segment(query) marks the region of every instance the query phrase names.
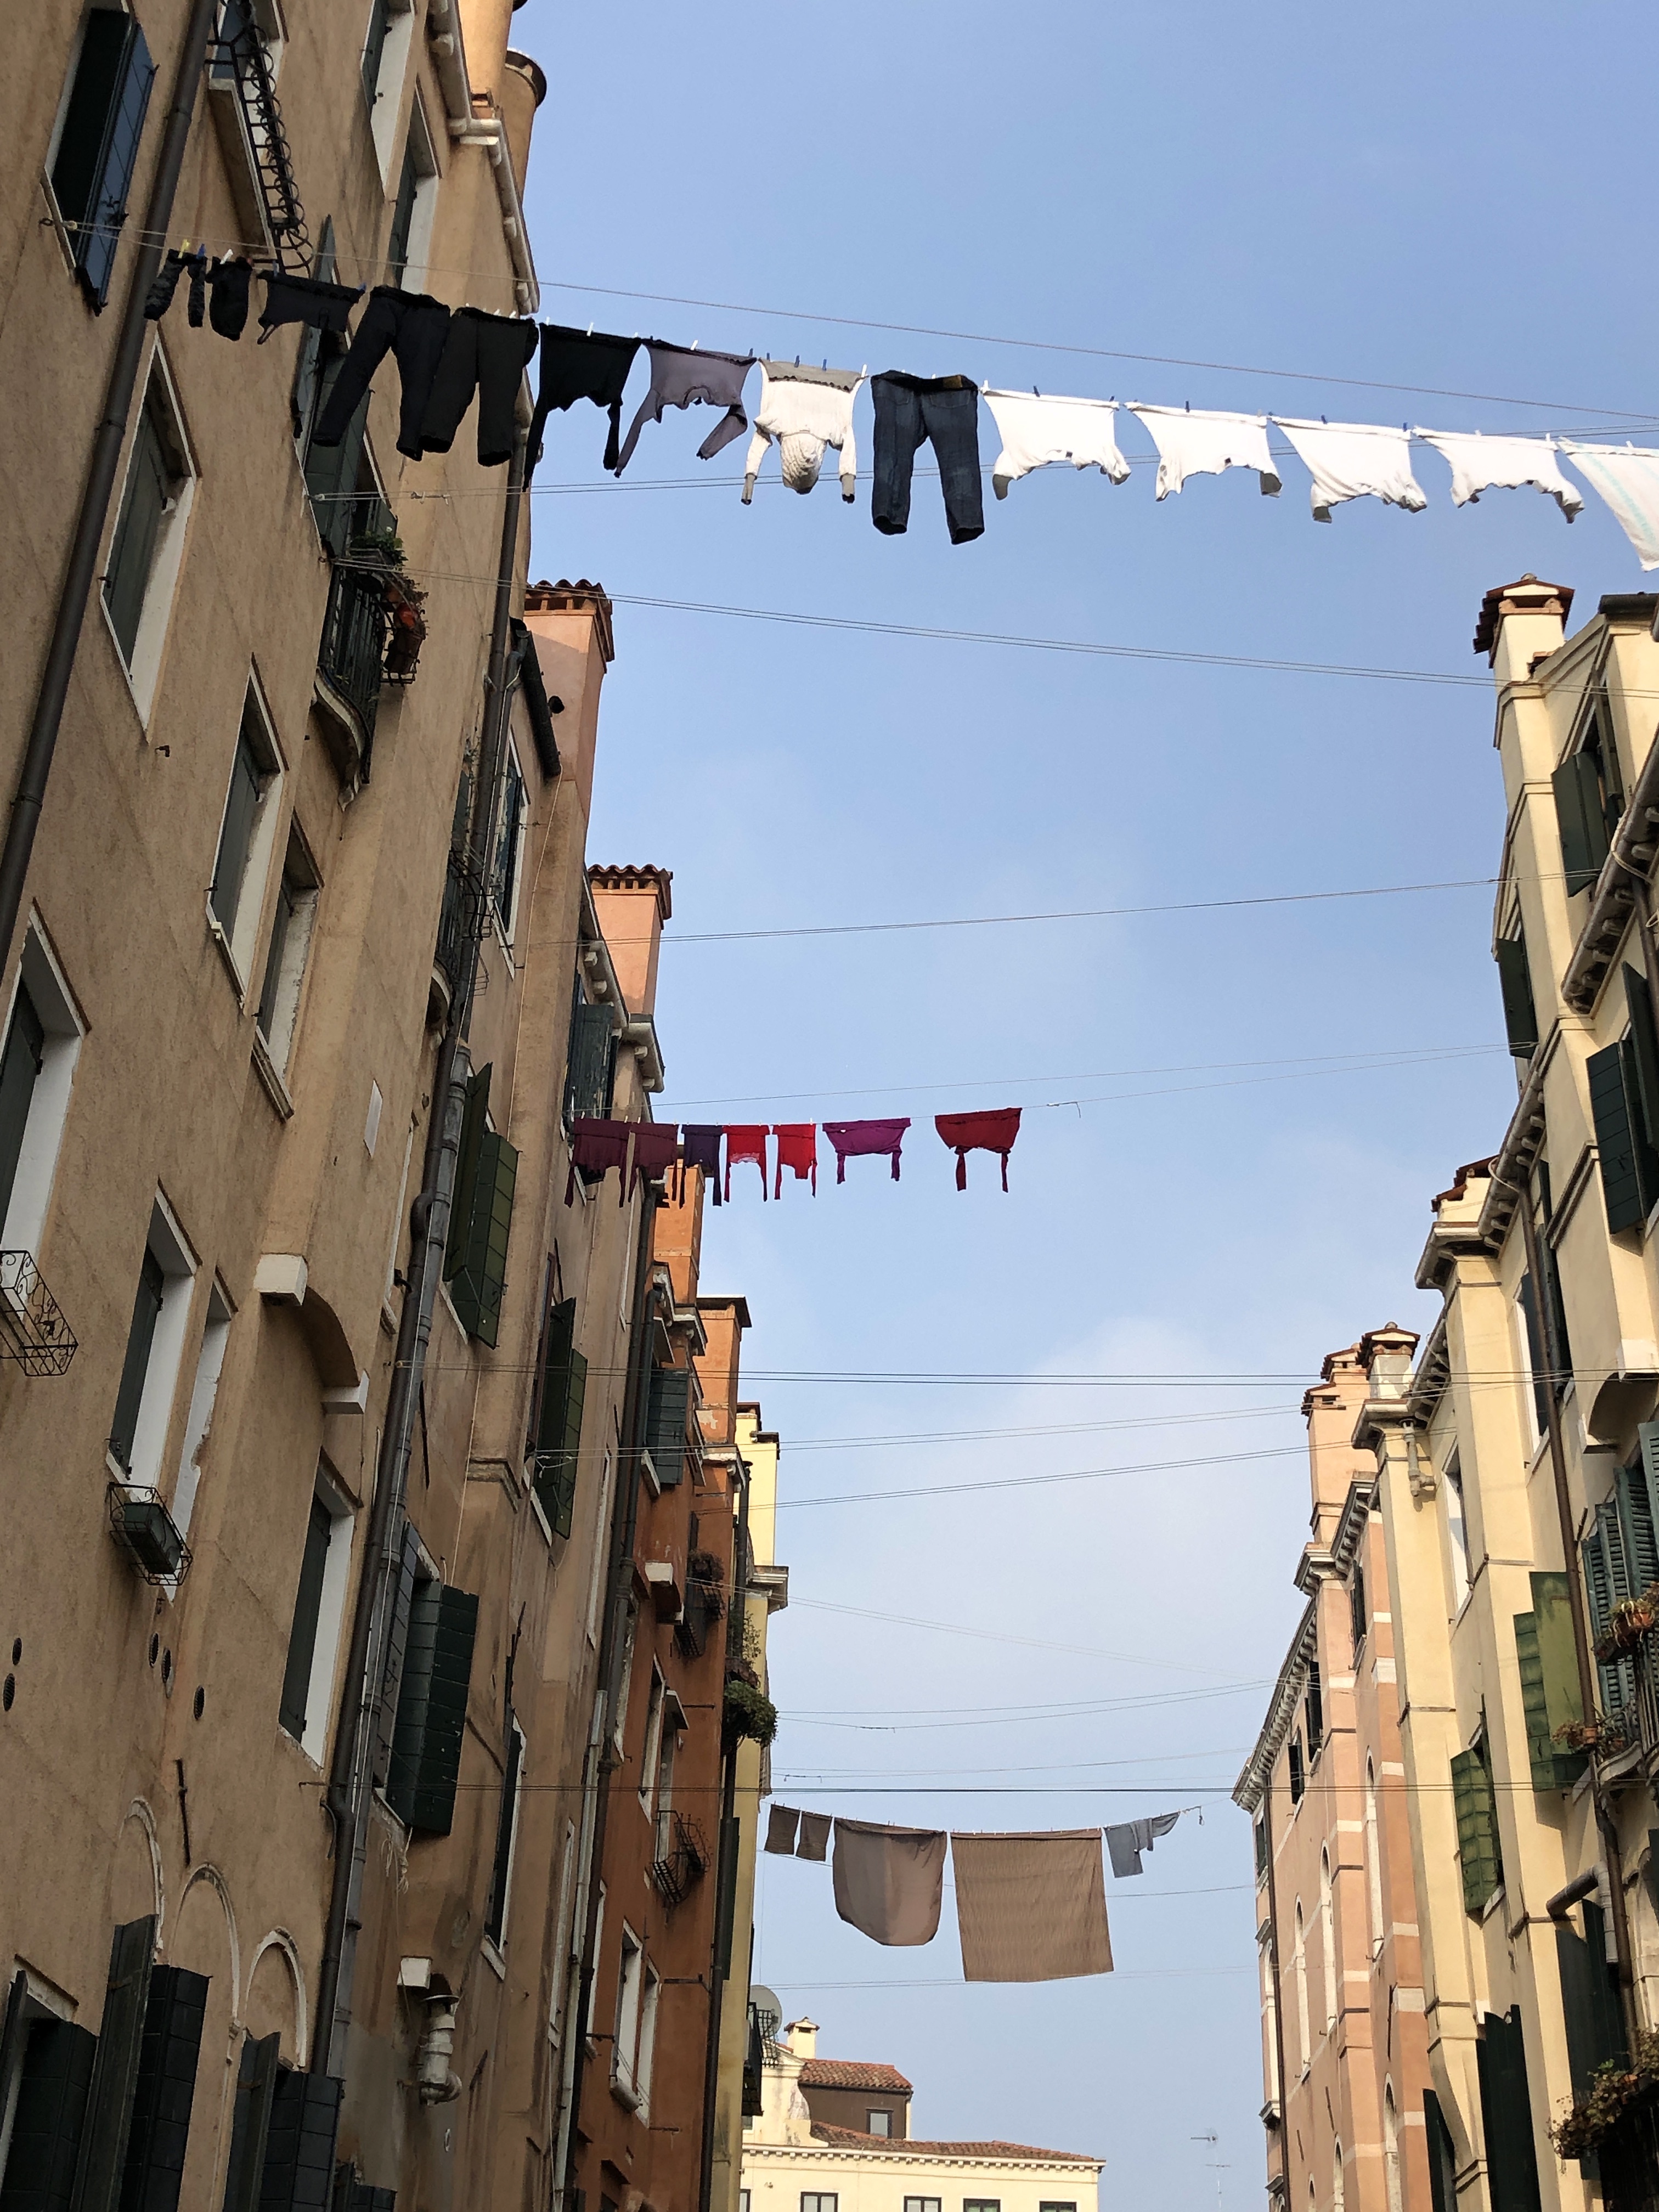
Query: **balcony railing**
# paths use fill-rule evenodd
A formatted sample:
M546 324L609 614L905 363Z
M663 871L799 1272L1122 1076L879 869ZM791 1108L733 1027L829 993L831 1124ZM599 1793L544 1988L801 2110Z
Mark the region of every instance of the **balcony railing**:
M649 1875L653 1885L671 1909L683 1900L694 1882L708 1872L710 1853L701 1826L672 1808L656 1814L655 1858Z
M62 1311L40 1276L31 1253L21 1250L0 1252L0 1359L14 1360L31 1376L58 1376L66 1372L78 1346Z
M349 781L367 781L376 717L383 682L389 628L383 580L374 569L339 562L333 569L318 658L319 676L337 720L344 724L355 756Z

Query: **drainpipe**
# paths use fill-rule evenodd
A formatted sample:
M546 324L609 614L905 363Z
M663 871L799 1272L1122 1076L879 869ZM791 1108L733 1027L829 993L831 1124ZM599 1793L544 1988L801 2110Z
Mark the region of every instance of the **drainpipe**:
M1597 1711L1595 1679L1577 1553L1564 1443L1553 1374L1547 1373L1545 1392L1547 1432L1565 1565L1582 1710L1588 1720ZM1636 2015L1633 1966L1622 1862L1616 1823L1608 1807L1593 1748L1589 1768L1596 1820L1606 1863L1617 1974L1628 2047L1634 2051L1641 2024ZM1525 1257L1539 1318L1539 1334L1547 1358L1547 1340L1544 1325L1544 1277L1534 1202L1532 1172L1528 1170L1519 1193Z
M1277 1905L1274 1843L1272 1819L1273 1790L1271 1768L1264 1784L1261 1803L1266 1841L1270 1933L1268 1956L1272 1981L1278 2121L1279 2178L1289 2202L1287 2092L1284 2033L1284 2011L1279 1943L1279 1923Z
M421 1189L410 1209L411 1251L380 1452L364 1563L357 1585L345 1676L325 1802L334 1826L334 1862L324 1949L319 1972L312 2070L343 2077L346 2033L351 2017L358 1905L367 1853L374 1741L383 1677L391 1594L403 1552L407 1470L449 1222L470 1060L465 1040L474 995L485 903L481 895L469 937L464 974L452 1000L434 1068ZM468 833L467 861L475 885L488 883L489 845L507 744L510 623L526 456L524 428L520 425L508 471L487 675L483 738L477 792Z
M14 936L82 630L131 410L145 336L144 302L161 264L187 143L197 91L216 15L216 0L194 0L182 44L156 167L138 243L82 500L0 859L0 968L3 967Z
M717 2121L720 2052L725 1985L729 1975L733 1929L732 1918L738 1838L734 1811L738 1743L726 1741L722 1712L722 1796L717 1856L715 1913L712 1947L697 2212L710 2212L714 2134ZM729 1655L735 1637L740 1656L746 1622L748 1540L750 1490L746 1468L743 1474L737 1553L744 1569L741 1583L734 1574L727 1646Z

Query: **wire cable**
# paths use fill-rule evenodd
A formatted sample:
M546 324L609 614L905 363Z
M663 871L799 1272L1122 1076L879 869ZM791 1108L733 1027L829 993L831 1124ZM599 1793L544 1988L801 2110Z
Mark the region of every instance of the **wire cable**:
M965 1494L1011 1488L1026 1488L1110 1478L1119 1475L1192 1469L1271 1459L1306 1457L1306 1444L1298 1444L1164 1462L1032 1475L1019 1475L868 1492L812 1495L777 1499L775 1510L858 1504L896 1502L912 1498Z

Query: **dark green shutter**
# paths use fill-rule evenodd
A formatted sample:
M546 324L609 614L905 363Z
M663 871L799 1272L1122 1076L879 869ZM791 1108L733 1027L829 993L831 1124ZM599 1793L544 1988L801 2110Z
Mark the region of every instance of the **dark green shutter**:
M120 2196L120 2212L178 2212L209 1985L208 1977L174 1966L155 1966L150 1978Z
M1510 1050L1515 1055L1529 1055L1536 1048L1540 1038L1524 937L1498 940L1496 949L1503 1009Z
M27 988L20 980L0 1066L0 1231L3 1231L36 1083L42 1066L45 1030Z
M1298 1803L1304 1793L1304 1782L1303 1751L1299 1733L1292 1735L1288 1749L1289 1790L1292 1805Z
M279 2069L280 2034L274 2033L258 2040L245 2036L240 2058L222 2212L258 2212L270 2115Z
M115 11L94 9L89 15L53 173L54 191L65 220L80 226L71 233L75 263L92 306L99 312L106 302L155 69L139 26L132 17Z
M313 1495L310 1508L279 1708L279 1723L296 1741L303 1739L307 1723L308 1697L320 1610L323 1580L331 1535L331 1522L325 1505Z
M458 1267L450 1279L451 1297L468 1334L492 1346L497 1344L501 1303L504 1292L518 1157L517 1151L495 1132L486 1131L479 1137L475 1173L467 1199L465 1232Z
M460 1762L478 1609L477 1596L434 1582L416 1587L410 1606L400 1691L386 1784L387 1802L405 1824L422 1834L446 1835L451 1831Z
M655 1368L651 1373L647 1418L647 1447L659 1484L665 1488L678 1486L684 1480L690 1399L691 1374L690 1369Z
M524 1743L509 1709L505 1746L506 1763L501 1782L498 1809L498 1821L489 1892L483 1930L492 1942L500 1942L506 1927Z
M1582 750L1569 757L1553 772L1552 778L1567 893L1569 897L1595 884L1609 848L1595 755Z
M1424 2101L1430 2182L1431 2212L1457 2212L1455 2149L1436 2092L1425 2090Z
M277 2074L272 2100L259 2201L259 2212L329 2212L342 2084L334 2077L314 2073L284 2070Z
M1627 2052L1616 1971L1607 1960L1605 1917L1599 1904L1588 1899L1583 1903L1584 1934L1581 1937L1569 1923L1556 1923L1556 1943L1573 2096L1576 2101L1588 2095L1595 2070L1606 2062L1626 2060Z
M487 1064L470 1077L466 1088L446 1248L444 1272L446 1281L453 1278L463 1266L469 1229L472 1191L477 1180L480 1147L486 1128L492 1065Z
M362 77L366 99L372 108L379 98L378 84L381 61L390 24L389 0L374 0L361 65Z
M1520 2008L1517 2005L1506 2018L1489 2014L1482 2023L1476 2047L1492 2212L1540 2212L1539 2184Z
M1534 1790L1570 1788L1585 1767L1585 1753L1564 1751L1555 1741L1555 1731L1569 1722L1583 1720L1567 1578L1563 1573L1534 1572L1530 1576L1534 1610L1513 1616Z
M1659 1548L1645 1469L1639 1457L1632 1466L1619 1469L1615 1478L1615 1503L1631 1595L1641 1596L1659 1577Z
M1453 1757L1451 1767L1465 1911L1477 1919L1504 1880L1491 1778L1480 1751L1466 1751Z
M563 1300L550 1305L544 1334L543 1359L536 1431L532 1441L534 1491L554 1534L568 1538L573 1523L587 1368L585 1357L573 1347L576 1309L574 1300Z
M98 2040L85 2028L67 2021L51 2020L21 2022L26 2037L0 2202L6 2212L69 2212Z
M1656 1032L1652 998L1645 976L1626 963L1623 975L1630 1024L1630 1060L1634 1069L1636 1101L1639 1109L1638 1163L1646 1153L1650 1170L1647 1195L1650 1206L1659 1194L1659 1175L1655 1175L1656 1146L1659 1145L1659 1036Z
M580 997L580 988L574 1005L569 1037L564 1115L567 1123L576 1118L609 1118L611 1106L614 1066L614 1048L610 1008L604 1005L588 1005Z
M1638 1158L1639 1100L1637 1095L1633 1054L1626 1040L1589 1055L1585 1069L1609 1232L1641 1226L1646 1213L1642 1167Z
M735 1817L720 1821L714 1955L715 1966L722 1980L730 1978L740 1839L738 1821Z
M110 1968L71 2199L72 2212L114 2212L120 2188L136 2087L157 1925L153 1914L117 1928L113 1936Z
M155 1329L164 1295L165 1279L159 1262L148 1247L143 1253L109 1441L111 1452L125 1473L129 1472Z
M391 1599L381 1691L377 1717L374 1783L383 1789L386 1784L402 1684L411 1607L419 1564L420 1541L413 1523L405 1519L400 1559Z
M338 446L321 447L309 441L309 431L318 419L343 366L343 356L324 363L314 373L315 405L306 427L307 441L302 469L319 537L337 558L343 556L354 534L358 476L365 439L370 394L367 392L350 417Z
M1310 1762L1322 1745L1323 1735L1322 1688L1318 1662L1310 1660L1308 1668L1306 1698L1306 1728L1308 1755Z

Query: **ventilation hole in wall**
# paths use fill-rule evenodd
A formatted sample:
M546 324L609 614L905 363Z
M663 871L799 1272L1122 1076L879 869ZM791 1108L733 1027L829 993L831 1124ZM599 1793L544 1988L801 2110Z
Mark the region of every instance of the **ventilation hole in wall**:
M199 1685L194 1695L193 1706L193 1716L197 1720L200 1720L204 1711L205 1697L204 1688Z
M148 1654L149 1664L153 1667L155 1665L160 1647L158 1636L153 1634L149 1641Z
M14 1668L21 1662L22 1643L21 1638L14 1640L12 1650L12 1663Z
M0 1707L9 1712L15 1700L15 1677L9 1673L4 1679L3 1685L0 1685Z
M164 1689L170 1694L173 1683L173 1666L172 1652L168 1650L161 1654L161 1672Z

